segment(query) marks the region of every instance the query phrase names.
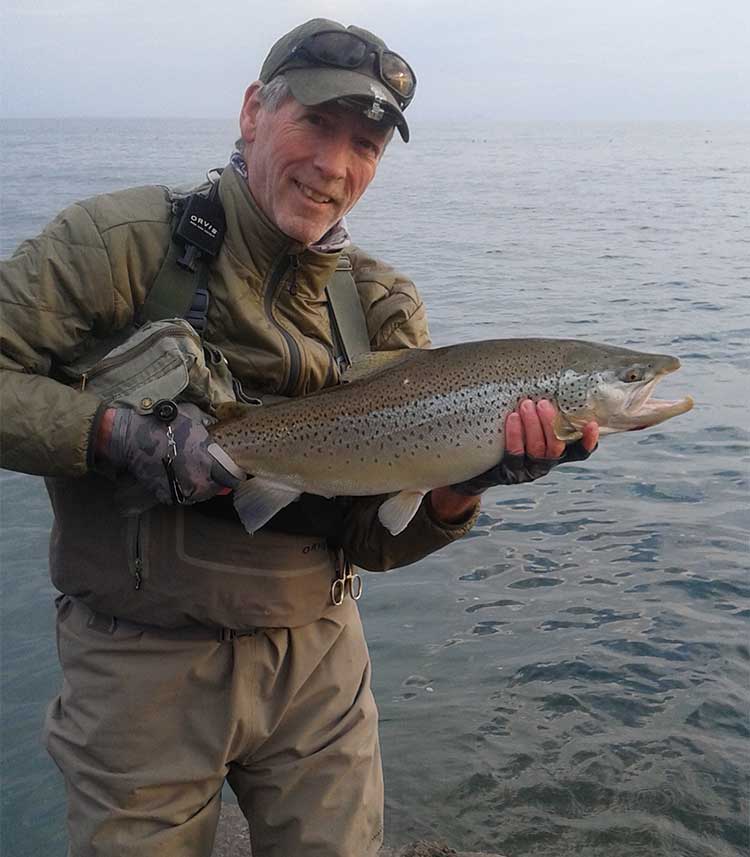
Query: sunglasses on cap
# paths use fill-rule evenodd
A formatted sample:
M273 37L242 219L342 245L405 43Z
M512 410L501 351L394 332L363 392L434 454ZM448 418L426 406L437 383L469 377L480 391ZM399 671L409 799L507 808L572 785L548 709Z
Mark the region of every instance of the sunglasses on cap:
M414 72L405 60L396 53L378 46L351 32L336 30L329 30L312 34L304 39L290 51L289 55L272 70L267 79L271 80L289 63L302 56L316 63L346 69L357 69L363 65L371 54L376 54L378 61L377 71L380 79L394 95L402 110L411 102L416 86L416 78Z

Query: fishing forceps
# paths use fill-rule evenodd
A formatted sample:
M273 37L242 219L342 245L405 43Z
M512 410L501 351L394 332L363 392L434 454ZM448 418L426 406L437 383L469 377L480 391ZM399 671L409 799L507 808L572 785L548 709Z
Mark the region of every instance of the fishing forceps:
M359 574L354 572L354 568L349 560L341 553L341 561L336 563L337 576L331 587L331 597L334 605L339 606L344 602L347 590L354 601L358 601L361 597L363 589L363 581Z

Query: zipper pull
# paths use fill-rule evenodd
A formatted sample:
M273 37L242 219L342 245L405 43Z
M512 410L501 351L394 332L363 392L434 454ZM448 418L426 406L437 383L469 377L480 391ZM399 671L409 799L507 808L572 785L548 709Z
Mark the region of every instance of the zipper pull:
M84 392L87 384L88 378L88 373L84 372L81 376L80 388L80 392Z
M295 255L290 255L290 266L292 271L291 278L288 288L289 295L295 296L297 293L297 272L300 266L299 256Z

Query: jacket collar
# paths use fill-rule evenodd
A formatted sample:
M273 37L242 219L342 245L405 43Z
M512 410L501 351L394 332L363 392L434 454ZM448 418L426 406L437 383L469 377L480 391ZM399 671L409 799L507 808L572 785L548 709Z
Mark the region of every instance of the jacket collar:
M230 166L223 171L220 180L219 193L225 214L227 227L225 242L227 249L243 266L264 276L283 256L297 257L299 261L298 276L299 286L311 296L321 294L336 267L341 252L322 253L300 244L279 230L259 208L243 178Z

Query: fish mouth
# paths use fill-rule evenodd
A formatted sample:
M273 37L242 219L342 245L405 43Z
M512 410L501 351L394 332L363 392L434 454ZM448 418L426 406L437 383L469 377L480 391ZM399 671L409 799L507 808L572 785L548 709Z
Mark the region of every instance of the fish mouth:
M617 430L636 431L644 429L691 410L694 405L694 400L690 395L678 400L666 400L652 398L652 394L657 384L664 377L679 368L679 360L675 365L666 368L649 381L633 392L623 409L621 425Z

